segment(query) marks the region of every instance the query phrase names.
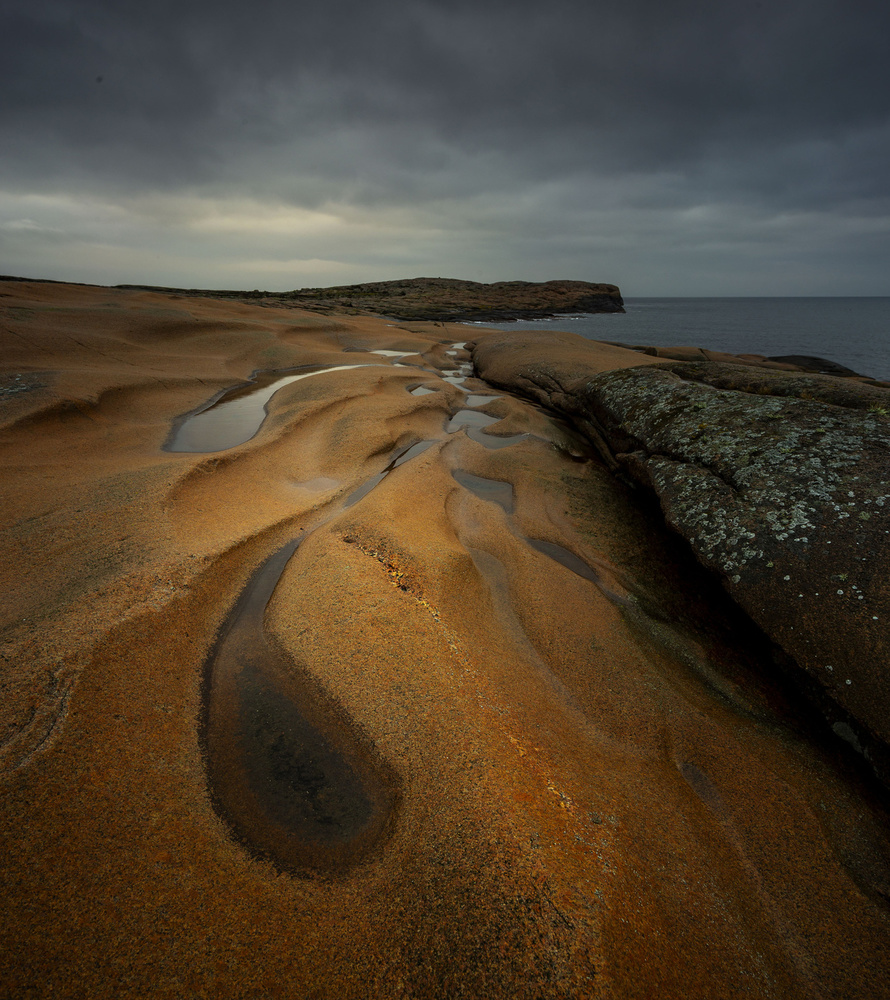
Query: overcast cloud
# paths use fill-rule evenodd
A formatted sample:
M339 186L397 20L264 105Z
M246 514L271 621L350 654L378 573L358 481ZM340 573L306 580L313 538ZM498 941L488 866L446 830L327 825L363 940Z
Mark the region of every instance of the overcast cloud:
M571 278L616 282L627 295L890 294L890 8L884 0L778 0L759 2L523 0L326 0L322 3L211 0L6 0L0 31L0 264L2 273L93 282L283 289L430 274L481 280Z

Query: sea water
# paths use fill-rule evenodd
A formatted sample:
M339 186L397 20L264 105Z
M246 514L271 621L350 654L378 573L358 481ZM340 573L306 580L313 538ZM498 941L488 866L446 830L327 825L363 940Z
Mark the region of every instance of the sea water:
M556 329L573 331L589 339L621 342L631 345L692 346L738 354L753 353L767 356L788 355L811 355L836 362L861 374L890 381L890 297L824 297L750 298L626 298L625 313L557 317L549 320L509 323L487 323L482 325L506 329Z

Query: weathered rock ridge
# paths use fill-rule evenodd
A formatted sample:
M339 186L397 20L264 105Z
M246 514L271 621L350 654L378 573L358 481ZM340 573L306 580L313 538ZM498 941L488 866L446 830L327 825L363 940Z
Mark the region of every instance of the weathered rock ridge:
M543 344L538 335L491 336L475 345L474 360L481 376L493 384L521 392L568 416L595 443L612 468L622 470L657 494L667 522L687 540L699 561L718 574L730 595L807 673L832 700L827 712L837 733L868 754L885 781L890 780L890 592L885 575L890 558L890 391L833 377L772 371L716 362L670 362L599 372L600 350L568 334Z

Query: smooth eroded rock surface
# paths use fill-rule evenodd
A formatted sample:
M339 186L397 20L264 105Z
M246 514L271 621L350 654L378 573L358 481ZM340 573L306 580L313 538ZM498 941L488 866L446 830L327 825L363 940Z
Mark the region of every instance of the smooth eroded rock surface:
M467 328L319 315L193 297L7 282L0 284L0 444L2 521L0 635L0 995L12 997L555 998L877 998L890 978L890 833L886 805L850 750L774 671L775 647L721 591L643 494L612 474L568 418L468 375ZM165 451L173 426L255 372L306 366L330 366L271 395L258 431L232 447L206 453ZM598 357L602 371L642 358L615 348Z

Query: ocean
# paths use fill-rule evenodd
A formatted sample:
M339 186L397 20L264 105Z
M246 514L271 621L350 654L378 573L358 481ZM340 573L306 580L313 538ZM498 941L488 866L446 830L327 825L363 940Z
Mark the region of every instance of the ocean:
M625 300L626 314L597 314L559 317L549 320L510 323L487 323L482 325L504 329L559 329L572 331L592 340L620 341L632 345L672 346L689 345L731 353L754 353L769 356L799 354L829 359L866 376L890 381L890 297L747 297L743 298L630 298Z

